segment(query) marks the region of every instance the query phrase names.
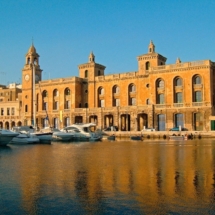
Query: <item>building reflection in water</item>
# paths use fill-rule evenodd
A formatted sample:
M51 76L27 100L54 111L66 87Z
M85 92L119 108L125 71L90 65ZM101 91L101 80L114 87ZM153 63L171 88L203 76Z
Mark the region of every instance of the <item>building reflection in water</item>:
M213 141L201 141L197 140L184 143L166 142L110 142L67 144L37 145L29 147L19 148L19 152L15 153L7 159L10 177L15 179L12 185L18 190L22 207L26 213L32 214L45 212L50 214L58 211L63 213L69 210L79 213L98 213L120 211L127 210L127 211L143 213L165 213L184 210L183 212L203 210L212 210L215 197L215 173L214 169L215 165L215 146ZM1 177L2 183L5 187L9 186L7 181ZM13 152L18 149L12 148ZM3 169L1 164L0 171Z

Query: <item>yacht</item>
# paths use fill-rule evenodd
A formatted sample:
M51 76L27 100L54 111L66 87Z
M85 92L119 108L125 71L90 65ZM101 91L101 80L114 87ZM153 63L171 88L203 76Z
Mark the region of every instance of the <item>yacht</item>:
M47 128L45 129L48 133L48 131L52 133L52 140L55 141L61 141L59 142L63 141L61 142L65 141L69 141L72 140L72 139L74 135L74 134L70 132L71 133L69 133L65 131L60 131L59 129L55 128Z
M72 133L73 135L73 136L72 140L77 141L98 141L102 139L102 135L95 132L92 130L95 130L96 126L96 124L92 123L88 123L84 124L80 123L81 124L73 124L62 129L61 131L68 133Z
M18 132L14 132L9 130L4 129L0 129L0 146L5 146L15 137L19 135L19 134Z
M21 145L26 144L33 144L41 142L40 141L38 137L37 139L37 137L30 134L28 134L20 133L20 134L12 139L10 143L13 144Z
M52 138L52 134L53 132L49 130L43 129L39 131L35 131L37 130L32 127L34 126L19 126L17 127L13 127L13 131L19 132L23 134L31 134L32 138L34 136L39 139L39 143L51 143Z

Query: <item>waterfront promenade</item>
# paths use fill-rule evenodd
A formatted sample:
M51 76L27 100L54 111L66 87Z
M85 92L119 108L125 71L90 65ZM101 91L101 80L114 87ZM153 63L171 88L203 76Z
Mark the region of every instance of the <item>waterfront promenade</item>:
M104 138L107 134L107 136L115 135L118 139L122 138L123 139L130 139L131 136L137 136L142 135L144 139L165 139L169 136L174 134L177 135L186 135L184 134L191 135L192 133L194 139L195 138L199 138L197 139L206 138L215 138L215 131L110 131L106 132L103 132L103 134Z

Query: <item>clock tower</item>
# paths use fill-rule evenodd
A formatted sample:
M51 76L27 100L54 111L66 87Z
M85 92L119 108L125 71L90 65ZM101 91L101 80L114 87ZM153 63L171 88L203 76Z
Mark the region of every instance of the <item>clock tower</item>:
M42 78L42 70L40 69L39 60L39 56L33 44L32 44L27 53L25 57L25 64L23 69L22 70L22 112L24 125L30 125L32 124L33 114L33 80L35 80L35 84L37 84ZM35 74L35 76L33 79L33 74Z

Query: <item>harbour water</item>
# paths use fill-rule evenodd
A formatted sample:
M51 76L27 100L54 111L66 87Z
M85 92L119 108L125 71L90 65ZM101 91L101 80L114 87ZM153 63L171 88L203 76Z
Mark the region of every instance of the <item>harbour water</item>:
M196 214L215 214L215 140L209 139L197 139L179 142L163 140L123 141L115 141L64 143L55 142L49 145L10 145L0 148L0 214L94 214Z

